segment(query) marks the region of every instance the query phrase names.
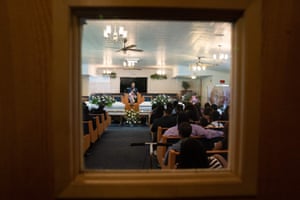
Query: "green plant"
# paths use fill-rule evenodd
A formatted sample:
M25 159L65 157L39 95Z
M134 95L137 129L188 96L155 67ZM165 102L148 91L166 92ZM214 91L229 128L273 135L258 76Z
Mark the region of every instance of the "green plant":
M182 81L182 87L185 91L186 90L190 88L190 86L189 82L185 81Z
M158 80L167 79L167 75L162 75L155 73L156 74L151 74L150 77L152 79Z

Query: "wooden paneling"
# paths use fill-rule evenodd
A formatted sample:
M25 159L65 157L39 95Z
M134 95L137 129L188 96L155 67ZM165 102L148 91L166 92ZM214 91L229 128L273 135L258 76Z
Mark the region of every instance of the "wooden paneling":
M0 44L0 59L1 105L0 109L1 139L1 159L0 163L1 183L0 191L1 199L51 199L53 186L52 151L51 135L47 131L47 115L48 111L47 102L47 72L50 68L51 64L51 10L50 1L11 1L5 0L1 1L0 12L1 19Z
M300 57L298 52L300 41L299 37L300 33L300 16L299 12L300 6L300 2L295 0L288 1L280 0L268 0L263 2L263 38L262 63L263 89L261 99L261 121L260 142L259 189L259 193L263 199L291 199L298 192L300 188L298 171L300 166L300 153L296 150L300 147L299 130L296 125L299 124L299 109L300 95L298 94L300 82L299 73L299 69Z
M0 8L0 87L1 93L0 100L1 154L0 173L1 177L0 194L0 199L53 199L53 195L52 140L52 135L48 133L47 115L48 111L47 102L47 84L48 78L47 73L51 68L51 0L43 1L36 0L20 1L2 0ZM299 186L297 172L299 168L299 154L297 150L299 146L298 114L299 110L299 75L296 71L300 63L299 48L299 17L299 1L295 0L286 1L282 0L263 0L263 34L262 65L263 87L261 93L261 124L259 149L260 163L259 161L258 198L252 198L239 197L233 198L213 198L217 199L289 199L298 194ZM136 1L139 5L143 1Z
M0 165L0 174L1 178L0 191L0 199L4 199L9 197L13 183L12 176L14 171L11 168L13 160L11 159L13 144L13 135L15 132L15 125L12 123L15 119L15 107L14 109L15 100L13 97L13 90L9 89L6 83L11 83L9 87L15 87L11 81L13 70L9 67L4 66L12 66L11 51L11 46L10 41L6 38L9 38L10 34L9 24L6 23L9 18L7 7L7 2L2 2L0 8L0 18L3 20L0 20L0 84L0 88L1 92L0 99L0 138L1 136L0 153L1 158Z

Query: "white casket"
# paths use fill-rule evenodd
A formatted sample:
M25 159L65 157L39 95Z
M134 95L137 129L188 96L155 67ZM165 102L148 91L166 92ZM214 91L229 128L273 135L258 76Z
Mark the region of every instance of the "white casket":
M121 115L125 113L125 104L121 102L116 102L111 105L113 106L106 106L105 105L104 110L108 112L109 115Z
M139 111L142 112L151 112L152 110L152 105L150 101L146 101L142 103L139 105Z

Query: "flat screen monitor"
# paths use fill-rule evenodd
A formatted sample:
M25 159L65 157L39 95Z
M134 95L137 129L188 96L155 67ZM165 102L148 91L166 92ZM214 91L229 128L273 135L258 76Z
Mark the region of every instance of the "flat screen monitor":
M138 90L139 93L147 93L147 78L145 77L134 78L132 77L120 77L120 93L126 93L128 92L128 88L130 88L132 82L135 82L135 86Z

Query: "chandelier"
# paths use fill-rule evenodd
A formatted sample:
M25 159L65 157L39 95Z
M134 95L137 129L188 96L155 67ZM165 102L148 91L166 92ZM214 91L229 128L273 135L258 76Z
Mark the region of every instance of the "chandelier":
M113 72L109 70L103 70L103 74L102 72L103 76L108 76Z
M130 67L128 68L132 67L136 67L134 66L139 62L139 58L126 58L123 62L123 66L126 67Z
M125 27L121 26L117 27L116 24L112 29L112 26L111 25L107 25L103 33L105 39L111 40L115 42L119 41L123 41L126 37L127 39L127 34L128 32L123 28Z
M199 56L196 62L191 64L190 64L189 68L191 72L191 79L196 79L199 72L201 71L205 71L209 66L213 66L213 65L206 62L204 62L200 59L202 58L206 58L205 57L201 57Z
M166 75L166 71L163 69L158 69L156 72L156 74L161 75Z
M213 59L216 61L222 61L220 62L228 60L229 57L228 54L227 54L223 51L222 50L222 45L218 45L218 50L216 54L213 54Z
M206 69L206 65L202 63L200 64L192 64L191 69L193 72L201 71L205 71Z

